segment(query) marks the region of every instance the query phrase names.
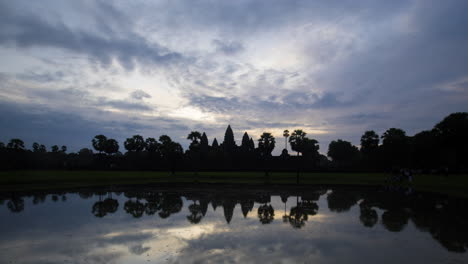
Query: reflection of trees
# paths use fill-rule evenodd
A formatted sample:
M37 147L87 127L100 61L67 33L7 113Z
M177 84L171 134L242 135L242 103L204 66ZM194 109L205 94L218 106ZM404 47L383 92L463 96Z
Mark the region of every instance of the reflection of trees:
M161 204L161 209L158 215L162 218L167 218L171 215L180 212L183 206L183 202L180 196L179 196L175 194L166 194L168 195L164 195Z
M317 214L318 210L318 206L315 202L308 200L301 200L299 203L299 196L297 196L296 199L296 206L292 207L290 211L289 218L289 222L293 228L302 228L307 220L309 215L312 216Z
M115 213L117 211L119 204L117 200L116 199L108 198L104 200L104 205L106 209L107 213Z
M282 218L284 223L288 222L288 220L289 216L287 215L286 208L286 204L288 199L288 195L283 193L283 194L280 195L281 200L284 204L284 213ZM288 130L285 130L285 134L286 132Z
M271 223L274 219L274 210L272 206L270 205L265 204L258 207L258 217L261 223L263 224L267 224Z
M382 214L382 223L386 229L392 232L399 232L403 230L403 229L406 225L409 219L409 214L405 211L402 209L392 209L387 211Z
M112 198L111 193L109 193L109 197L102 201L102 194L99 194L99 201L95 202L92 208L92 213L97 217L103 217L107 215L109 213L115 213L118 209L119 204L117 200L113 199Z
M359 201L359 219L364 227L374 227L379 221L385 229L391 232L401 232L411 220L419 231L428 233L447 250L453 252L466 252L468 248L468 203L464 200L426 194L406 195L394 192L390 193L379 190L352 191L340 188L332 191L327 197L328 207L335 212L344 212L348 210ZM271 196L269 192L244 193L202 192L191 190L190 192L144 191L134 189L123 192L129 199L123 206L124 211L137 218L145 215L153 215L157 214L162 218L167 218L176 213L181 211L183 204L182 195L193 202L188 205L189 214L186 219L192 223L200 223L207 211L211 201L213 208L221 206L227 223L231 223L236 204L240 203L242 214L246 217L256 203L260 204L257 212L260 223L264 224L273 222L274 216L274 210L271 205ZM302 192L282 192L280 196L285 208L283 221L289 222L292 228L302 228L311 216L317 214L318 208L316 202L325 192L321 190ZM3 200L10 212L15 213L23 211L26 203L25 197L31 199L31 204L50 203L56 200L62 200L70 194L65 192L58 192L37 191L30 193L24 192L18 193L12 192L0 193L0 204ZM75 193L85 200L96 195L100 198L93 204L91 212L97 217L103 217L109 214L117 212L119 208L119 202L111 197L116 192L109 192L102 190L81 190ZM297 203L287 211L286 204L289 194L295 194ZM57 197L51 200L45 198L49 197ZM384 212L379 216L379 209ZM290 200L290 204L295 202Z
M352 206L356 204L359 198L356 194L356 193L350 191L344 190L333 190L332 193L328 194L327 198L328 206L331 211L338 212L344 212L349 210Z
M10 211L14 213L18 213L24 210L24 201L22 198L18 197L13 197L7 202L7 206Z
M378 221L378 216L376 210L372 209L372 208L361 203L360 206L360 220L362 224L366 227L373 227Z
M139 218L144 214L146 207L146 205L138 200L128 200L124 205L124 210L129 214L130 214L135 218Z
M41 193L33 195L33 204L36 205L40 203L44 203L46 199L47 195L46 193Z
M145 211L146 215L153 215L160 210L161 210L162 195L159 193L154 193L149 193L146 197L146 199L147 203L145 207Z
M203 217L202 208L200 204L197 204L194 200L194 203L190 205L189 206L188 208L190 212L190 215L187 216L187 220L191 223L194 224L198 224L201 220Z
M302 209L302 208L297 206L291 208L289 216L289 222L293 228L302 228L305 224L308 218L306 213L300 209Z

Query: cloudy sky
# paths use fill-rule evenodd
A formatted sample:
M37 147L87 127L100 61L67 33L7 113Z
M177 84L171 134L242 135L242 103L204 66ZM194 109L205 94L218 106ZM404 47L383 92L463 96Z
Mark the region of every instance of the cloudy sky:
M23 138L28 147L35 141L45 144L67 145L72 151L91 146L90 141L97 134L104 134L123 143L125 138L135 134L152 137L168 134L187 147L186 135L192 130L206 131L210 141L213 137L222 138L227 124L232 124L238 143L244 130L256 139L264 131L272 132L281 146L282 131L301 128L320 142L320 152L325 153L331 140L342 138L357 145L364 130L373 129L380 134L390 127L402 128L410 135L433 126L449 113L468 110L468 1L408 1L279 1L242 0L236 1L61 1L44 0L40 1L0 0L0 141L4 142L13 137Z

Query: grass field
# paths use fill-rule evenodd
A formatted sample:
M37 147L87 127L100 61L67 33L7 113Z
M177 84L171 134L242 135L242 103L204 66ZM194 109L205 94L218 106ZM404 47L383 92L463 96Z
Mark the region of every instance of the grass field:
M0 191L28 190L41 189L98 186L125 184L174 183L215 183L238 184L296 184L297 178L295 172L270 172L269 178L262 172L200 172L196 174L192 172L177 172L174 176L169 172L139 171L1 171L0 176ZM384 185L389 175L382 173L300 173L299 184L356 185ZM416 190L428 191L468 197L468 175L459 174L446 177L435 175L415 175L412 185Z

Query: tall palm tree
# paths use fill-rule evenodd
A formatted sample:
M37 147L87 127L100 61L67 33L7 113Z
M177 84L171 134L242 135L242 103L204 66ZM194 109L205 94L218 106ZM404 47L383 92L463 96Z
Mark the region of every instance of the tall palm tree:
M284 138L285 136L285 148L287 151L287 140L290 135L289 132L289 130L284 130L283 135Z
M265 168L265 173L266 181L268 181L268 177L269 175L267 165L268 167L267 160L271 155L271 151L272 152L275 146L275 139L272 135L271 133L264 132L260 137L258 141L258 150L260 151L260 155L263 157Z

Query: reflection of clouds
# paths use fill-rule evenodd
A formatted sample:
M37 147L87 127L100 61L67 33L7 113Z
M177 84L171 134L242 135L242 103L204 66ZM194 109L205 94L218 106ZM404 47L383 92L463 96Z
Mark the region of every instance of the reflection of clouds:
M137 246L133 246L129 248L129 251L134 254L137 255L141 255L146 252L150 250L152 248L150 247L144 247L141 245L135 245Z
M137 219L126 213L123 209L103 218L94 218L89 210L95 200L82 200L75 194L68 195L67 203L53 203L49 201L39 205L31 206L32 198L25 198L26 209L21 215L8 213L6 208L0 208L0 218L5 220L0 225L0 231L4 236L0 238L0 263L7 263L13 260L17 263L144 263L150 262L189 263L327 263L362 263L363 258L366 262L385 263L417 263L424 259L434 259L435 263L449 257L459 261L467 257L462 254L453 255L431 239L429 233L420 233L410 221L399 233L391 233L382 225L376 225L371 228L365 228L360 221L362 207L357 204L341 203L339 198L346 200L350 197L335 191L333 198L336 206L329 207L329 197L333 192L320 191L321 196L316 196L317 192L304 193L298 197L290 196L286 201L286 207L279 196L260 197L261 203L256 202L245 219L238 202L233 209L233 217L230 223L226 223L223 209L220 204L215 211L211 205L199 224L192 224L185 218L190 212L188 208L193 200L182 198L184 205L180 211L163 220L156 215L145 215ZM317 215L310 215L305 225L300 229L293 229L288 223L284 223L281 218L285 210L288 215L291 209L308 197L317 203L319 209ZM257 216L258 208L266 202L275 209L275 219L271 223L262 225ZM385 210L376 208L377 215L382 215ZM337 213L336 208L346 208L345 212ZM124 203L127 198L120 195L119 202ZM366 200L360 199L358 204L365 205ZM69 211L78 212L78 216L70 215ZM9 226L12 231L8 232L4 226Z

